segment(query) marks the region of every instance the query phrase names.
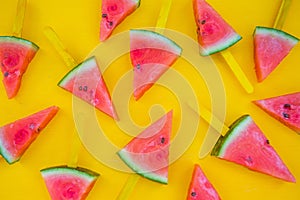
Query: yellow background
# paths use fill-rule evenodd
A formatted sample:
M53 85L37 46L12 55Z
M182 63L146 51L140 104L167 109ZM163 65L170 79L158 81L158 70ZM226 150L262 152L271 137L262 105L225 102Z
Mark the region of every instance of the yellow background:
M56 31L71 54L80 63L99 43L98 39L101 1L97 0L53 0L49 1L33 0L28 0L23 32L23 37L32 41L39 45L40 49L24 76L22 85L16 98L8 101L2 83L0 87L0 126L28 115L51 105L58 105L61 109L57 115L27 151L18 163L9 166L2 158L0 162L0 199L50 199L39 172L42 168L58 165L67 164L70 156L74 130L74 122L72 116L72 96L55 85L70 69L66 66L43 34L43 28L50 25ZM229 124L243 114L250 113L264 132L296 178L300 180L300 136L272 118L250 102L254 100L299 91L299 65L300 45L296 46L291 53L270 76L263 83L257 84L254 70L252 34L256 25L271 26L280 4L280 0L258 0L246 1L228 0L224 1L214 0L207 1L228 21L244 39L230 49L232 53L240 64L254 86L256 91L252 94L246 94L237 82L229 68L219 55L213 56L223 78L227 95L226 100L227 111L225 123ZM201 143L208 126L204 121L200 120L198 134L193 143L181 158L170 166L169 173L169 185L163 185L141 178L130 197L131 200L144 199L185 199L194 164L198 162L223 199L237 200L242 199L300 199L300 184L288 183L209 156L202 160L198 160L198 154ZM78 165L91 169L102 174L87 199L115 199L129 175L109 168L94 159L83 147L79 154ZM170 94L162 94L163 88L154 86L150 92L145 95L139 104L131 108L132 115L138 124L145 126L149 123L148 110L152 104L162 104L167 109L172 108L175 104L174 133L180 119L180 109ZM187 0L174 0L166 28L177 30L196 40L196 30L192 10L192 2ZM134 28L155 26L161 2L157 0L142 0L140 8L119 25L113 34ZM198 97L204 104L209 105L209 94L201 78L192 74L193 71L183 59L179 59L173 67L182 72L194 85ZM16 12L17 0L8 1L1 0L0 13L0 35L10 35ZM300 1L293 1L283 29L293 35L300 37L299 15ZM112 126L112 140L120 145L125 145L131 138L123 136L123 132ZM117 81L116 71L109 70L103 75L111 92ZM119 65L123 71L132 68L128 57L115 61L114 65ZM102 113L97 112L97 116L100 122L109 129L112 121Z

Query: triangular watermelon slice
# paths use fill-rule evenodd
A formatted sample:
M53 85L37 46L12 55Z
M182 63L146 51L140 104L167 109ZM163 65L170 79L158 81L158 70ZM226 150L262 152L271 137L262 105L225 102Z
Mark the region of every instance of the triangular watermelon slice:
M0 153L5 159L9 164L11 164L19 160L26 150L36 138L42 130L51 120L56 114L59 108L55 106L53 106L33 114L29 116L8 124L4 126L0 127Z
M296 182L294 177L271 145L269 141L262 132L249 115L244 115L231 125L229 132L225 136L221 136L215 146L211 154L219 158L239 164L244 166L252 170L267 174L280 179L290 182Z
M289 53L294 46L298 43L299 39L287 33L277 29L257 26L254 32L254 52L255 66L257 78L258 82L262 82L280 63Z
M47 189L52 200L82 200L86 199L86 198L93 187L96 181L99 176L99 174L87 169L78 167L77 168L73 168L65 166L58 166L56 167L52 167L41 170L41 173L46 185Z
M175 43L171 40L162 35L152 31L144 30L130 30L130 56L132 64L134 68L134 79L133 83L134 91L134 96L137 101L162 75L177 59L181 55L182 49Z
M215 9L204 0L193 0L194 16L197 27L198 42L200 46L200 54L204 56L210 55L218 52L228 48L243 38L238 34L236 32L219 14Z
M91 57L81 63L70 71L58 84L59 86L85 101L115 119L118 119L115 109L112 102L111 97L108 90L101 73L95 57Z
M189 189L188 191L187 200L219 200L221 199L217 192L213 186L207 178L203 172L198 164L195 164L191 182L190 183Z
M284 124L288 127L300 134L300 92L296 92L298 93L293 93L275 97L259 100L254 101L254 103L270 115Z
M3 83L5 87L7 95L9 99L15 97L20 87L22 77L26 70L29 64L35 55L39 48L36 44L24 39L12 36L0 36L0 64L1 70L3 74Z
M118 152L119 157L135 172L148 179L162 183L167 184L168 182L169 149L170 141L170 137L172 126L172 110L165 115L161 118L152 124L146 129L128 143L123 149Z
M100 41L105 41L111 35L113 31L117 26L119 24L129 15L135 11L140 5L140 0L102 0L102 10L101 14L100 33Z

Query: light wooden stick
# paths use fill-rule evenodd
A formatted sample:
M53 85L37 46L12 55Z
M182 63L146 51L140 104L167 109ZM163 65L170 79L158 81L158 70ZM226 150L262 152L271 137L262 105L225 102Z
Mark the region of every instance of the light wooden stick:
M277 29L282 29L283 25L287 15L289 9L291 4L291 0L282 0L281 5L278 12L275 20L274 23L273 27Z
M18 3L17 7L17 11L15 21L13 27L13 35L17 37L21 37L22 35L23 25L25 14L27 2L26 0L19 0Z
M230 52L229 50L224 50L220 52L222 53L221 54L226 61L233 72L235 76L238 80L247 93L253 93L254 89L252 85L245 74L244 73L239 65L233 56Z
M44 33L45 35L51 43L57 52L61 57L68 67L72 68L76 66L77 64L77 63L73 57L69 54L61 41L58 36L55 32L51 27L48 26L44 28Z

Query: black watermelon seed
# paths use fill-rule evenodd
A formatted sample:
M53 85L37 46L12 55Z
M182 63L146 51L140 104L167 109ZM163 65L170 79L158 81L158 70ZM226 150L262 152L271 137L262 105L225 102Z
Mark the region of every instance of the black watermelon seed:
M9 72L5 72L4 75L4 77L7 77L9 74Z
M112 26L113 26L113 22L111 21L109 21L109 25Z
M79 86L79 90L82 91L82 86Z
M289 104L284 104L284 108L286 109L290 109L291 107L291 105Z
M85 85L83 88L83 91L87 91L88 89L87 85L86 87Z
M107 16L108 15L104 13L103 15L102 13L102 18L106 18Z
M192 192L191 195L191 196L195 197L197 195L196 192Z
M270 144L269 140L266 140L266 143L269 144Z
M206 20L202 20L201 23L203 26L206 22Z
M283 113L283 117L287 119L291 118L290 117L290 115L286 113Z
M162 136L161 141L162 144L165 143L165 138L163 137Z

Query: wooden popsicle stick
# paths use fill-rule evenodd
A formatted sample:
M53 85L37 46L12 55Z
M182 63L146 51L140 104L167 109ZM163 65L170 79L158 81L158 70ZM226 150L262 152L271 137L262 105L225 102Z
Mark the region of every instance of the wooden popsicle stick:
M287 15L289 9L291 4L291 0L282 0L281 5L278 12L275 20L273 26L273 28L280 29L282 29L283 25Z
M216 130L216 132L209 132L205 137L202 143L199 154L199 158L201 159L207 156L212 149L216 143L220 136L225 136L228 131L229 131L229 127L227 126L211 113L205 106L201 105L199 106L201 112L199 113L197 112L197 108L192 104L188 102L187 101L187 106L195 113L196 113L198 117L200 117L205 120L208 124Z
M163 0L162 3L162 7L161 7L156 26L156 32L161 33L163 33L163 29L165 28L167 21L170 9L172 4L172 0ZM117 200L127 200L129 197L134 188L137 183L140 176L134 173L135 174L130 175L122 189L119 194L117 198Z
M51 27L48 26L44 28L44 33L45 35L51 43L57 52L61 57L68 67L72 68L76 66L77 64L77 63L73 57L69 54L64 46L58 36L55 32Z
M245 74L244 73L239 65L233 56L230 52L229 50L224 50L220 52L222 53L221 54L226 61L233 72L235 76L238 80L247 93L253 93L254 89L252 85Z
M71 150L71 154L70 152L71 156L70 155L69 160L67 164L68 167L76 168L77 167L78 159L78 155L80 150L81 144L80 138L79 137L76 131L77 130L74 130L73 145L72 143Z
M78 64L77 63L73 57L66 51L66 49L62 43L58 36L55 32L51 27L45 27L44 29L44 33L48 39L54 47L57 52L61 57L68 67L74 67ZM70 167L75 168L77 167L78 159L78 154L80 150L81 144L81 142L77 133L75 129L74 130L74 134L72 147L71 151L71 155L67 164L69 168Z
M17 11L15 21L13 27L13 35L17 37L21 37L22 35L23 25L25 14L27 2L26 0L19 0L17 6Z
M168 17L172 3L172 0L163 0L162 3L162 7L161 7L157 22L156 27L156 32L161 33L163 33L163 29L165 28L168 18Z
M229 129L229 128L209 111L205 106L201 105L199 105L200 109L201 112L199 113L197 112L197 108L193 107L195 106L189 102L186 102L187 106L200 117L205 120L208 124L216 130L224 137Z
M133 174L129 176L127 180L125 185L124 186L116 199L117 200L123 200L128 199L128 198L132 192L140 177L136 174Z

